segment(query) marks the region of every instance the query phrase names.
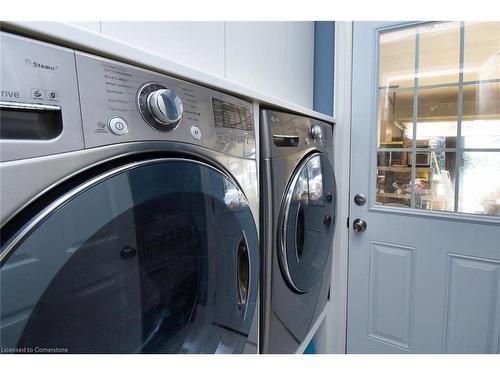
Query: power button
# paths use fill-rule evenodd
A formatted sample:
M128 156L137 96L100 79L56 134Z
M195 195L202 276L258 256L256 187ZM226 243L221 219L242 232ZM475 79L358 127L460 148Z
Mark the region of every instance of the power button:
M128 131L128 126L126 122L126 121L121 118L117 117L112 117L114 118L109 119L108 125L111 132L116 135L123 135L127 133Z

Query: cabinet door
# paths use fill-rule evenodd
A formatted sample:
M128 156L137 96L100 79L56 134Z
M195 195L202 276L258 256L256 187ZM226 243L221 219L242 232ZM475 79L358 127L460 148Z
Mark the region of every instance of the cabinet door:
M90 30L99 33L101 28L101 22L99 21L72 21L70 23L76 26L82 27Z
M224 22L116 22L102 21L101 26L101 32L106 35L185 65L224 78Z
M313 107L314 38L314 22L227 22L226 27L226 79L265 93L309 108Z

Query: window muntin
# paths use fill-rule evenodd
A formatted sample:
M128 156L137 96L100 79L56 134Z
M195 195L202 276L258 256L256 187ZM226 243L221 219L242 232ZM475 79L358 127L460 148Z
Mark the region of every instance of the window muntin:
M500 154L500 22L439 22L428 23L402 29L382 31L379 36L379 58L376 205L492 215L500 215L500 183L493 177L500 174L500 166L497 162Z

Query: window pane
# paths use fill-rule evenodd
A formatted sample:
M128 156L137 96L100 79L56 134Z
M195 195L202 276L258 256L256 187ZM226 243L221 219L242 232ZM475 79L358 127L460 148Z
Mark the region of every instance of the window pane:
M436 148L451 147L455 148L457 131L457 113L458 87L447 87L443 88L418 90L417 140L417 147L421 148L432 147Z
M460 22L445 22L443 23L435 23L419 27L419 55L418 82L419 86L458 82L459 78L460 44Z
M380 34L378 108L376 204L429 210L452 211L500 215L497 211L500 192L500 127L500 22L432 22L398 30L390 30ZM460 181L454 179L460 167ZM457 149L461 156L460 165L457 157Z
M500 83L488 83L490 84L470 85L464 86L463 112L462 133L463 147L468 148L500 148Z
M410 183L411 179L411 152L393 151L388 152L378 152L377 163L377 175L376 204L383 205L401 207L410 207L411 203L411 187Z
M415 74L415 42L416 28L407 28L401 30L384 32L380 34L379 43L379 86L384 88L393 87L399 88L404 87L413 87Z
M494 79L500 79L500 22L466 22L464 32L464 81L470 81Z
M460 178L459 201L459 212L493 215L500 215L500 153L494 152L465 152L462 156Z
M430 210L449 211L454 211L454 186L455 176L456 152L447 152L443 150L431 150L433 151L416 152L415 198L415 208Z
M378 127L378 147L411 147L412 143L412 130L408 131L409 127L411 127L413 114L413 99L414 95L412 90L395 92L380 91L379 98Z

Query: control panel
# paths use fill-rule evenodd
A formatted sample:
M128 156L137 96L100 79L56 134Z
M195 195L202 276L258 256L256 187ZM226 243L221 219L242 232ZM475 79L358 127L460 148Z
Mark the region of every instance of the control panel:
M136 141L163 140L193 143L227 154L247 158L255 158L255 134L252 104L241 99L195 84L129 65L83 53L76 52L76 63L79 86L85 146L93 147L116 143Z
M53 154L83 149L82 125L81 120L76 70L73 50L38 41L0 31L0 161L6 161Z
M0 31L0 66L1 70L0 91L0 161L7 161L54 154L119 143L147 141L171 141L195 144L229 155L246 158L255 158L256 145L252 103L230 95L189 82L130 65Z
M270 145L270 152L275 156L289 155L303 150L309 148L314 148L325 152L329 152L333 146L333 127L331 124L315 119L288 113L280 112L269 110L264 110L262 120L267 126L262 128L267 130L268 134L262 134L263 139L268 138L268 141L264 140L264 142Z

